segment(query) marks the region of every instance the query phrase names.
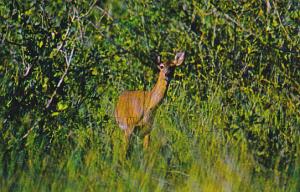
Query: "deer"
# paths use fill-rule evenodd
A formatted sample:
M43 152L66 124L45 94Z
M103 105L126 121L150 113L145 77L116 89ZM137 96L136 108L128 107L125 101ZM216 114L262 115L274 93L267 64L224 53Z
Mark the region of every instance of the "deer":
M159 70L159 73L157 81L153 88L149 91L144 91L140 90L136 91L124 91L119 97L115 109L115 115L116 121L125 134L125 154L127 151L131 136L136 127L139 127L140 136L144 137L143 138L143 148L146 149L148 148L150 140L150 134L152 127L156 110L161 104L166 95L169 85L176 67L180 66L183 62L185 57L185 52L178 52L175 56L174 60L165 62L161 62L161 58L159 55L157 58L157 66Z

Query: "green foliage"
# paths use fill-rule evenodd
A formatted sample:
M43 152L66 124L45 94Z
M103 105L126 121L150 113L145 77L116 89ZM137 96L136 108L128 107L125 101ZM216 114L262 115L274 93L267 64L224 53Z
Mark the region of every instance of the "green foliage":
M299 2L294 0L270 1L199 1L134 1L38 1L2 0L0 5L0 187L5 191L49 191L75 190L92 191L101 189L121 191L214 191L218 190L241 191L299 191L299 173L300 81L300 64ZM184 50L187 55L184 66L177 69L162 107L158 109L152 135L151 150L143 152L140 138L136 135L131 157L122 163L120 155L123 134L115 122L113 115L115 101L122 90L150 89L156 81L156 56L161 55L164 60L173 59L175 51Z

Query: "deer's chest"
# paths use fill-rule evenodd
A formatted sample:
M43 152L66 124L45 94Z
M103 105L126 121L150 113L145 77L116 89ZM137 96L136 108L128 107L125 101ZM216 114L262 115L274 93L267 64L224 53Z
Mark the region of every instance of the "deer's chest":
M155 115L155 111L157 110L149 110L144 113L143 117L138 125L140 127L140 131L142 134L146 134L150 132L152 130L152 126L154 119Z

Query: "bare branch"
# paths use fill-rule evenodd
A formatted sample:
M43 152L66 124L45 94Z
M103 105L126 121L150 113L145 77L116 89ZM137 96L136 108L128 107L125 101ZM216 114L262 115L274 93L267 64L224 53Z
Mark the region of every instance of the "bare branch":
M271 6L269 0L266 0L267 10L268 15L269 14L271 9Z
M91 11L94 7L97 2L97 0L94 0L94 1L87 12L78 18L80 19L85 17L88 16Z
M74 47L73 47L69 56L68 55L66 52L64 56L65 58L66 64L67 64L66 68L57 85L56 88L52 94L50 98L47 103L46 108L49 108L53 100L53 99L57 93L57 90L60 88L63 81L69 70L70 64L72 60L74 51Z
M29 74L32 67L32 65L28 64L26 68L26 70L24 74L23 73L23 77L27 77Z
M104 15L107 16L108 19L113 20L114 20L112 16L108 13L109 12L105 10L98 6L95 8L99 9L102 13L103 12Z
M25 139L30 133L34 128L34 126L32 126L27 132L25 135L23 135L22 139Z

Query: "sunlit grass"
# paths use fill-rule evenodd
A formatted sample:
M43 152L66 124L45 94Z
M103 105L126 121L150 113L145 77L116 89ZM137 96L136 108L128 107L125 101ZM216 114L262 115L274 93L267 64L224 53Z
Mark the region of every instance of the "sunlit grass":
M220 88L212 88L205 100L192 100L188 98L182 87L176 88L177 85L173 85L174 92L170 92L162 105L157 111L152 133L150 148L145 151L142 147L142 139L135 135L133 139L131 153L127 159L122 158L123 134L114 121L112 110L108 111L110 118L101 129L91 124L84 126L74 127L68 136L65 144L60 146L61 150L55 149L44 153L44 146L35 146L34 140L28 139L27 149L28 153L27 158L21 159L12 159L10 166L15 166L20 168L10 168L16 172L8 172L6 177L0 180L1 191L150 191L262 191L297 191L299 174L298 162L293 166L298 170L292 171L279 170L278 166L266 168L256 160L252 148L243 132L239 132L230 135L227 129L238 128L238 122L228 120L229 114L245 113L251 116L251 111L247 109L252 107L252 103L264 102L262 97L251 96L251 100L239 109L229 105L225 106L222 101L224 94ZM257 106L254 111L267 120L275 118L273 114ZM264 134L259 125L253 124L247 124L247 129L256 129ZM274 119L274 125L281 125L280 120ZM107 104L106 108L113 107L113 104ZM237 123L237 125L229 124L230 123ZM19 165L23 162L25 166ZM274 105L274 110L278 109Z

